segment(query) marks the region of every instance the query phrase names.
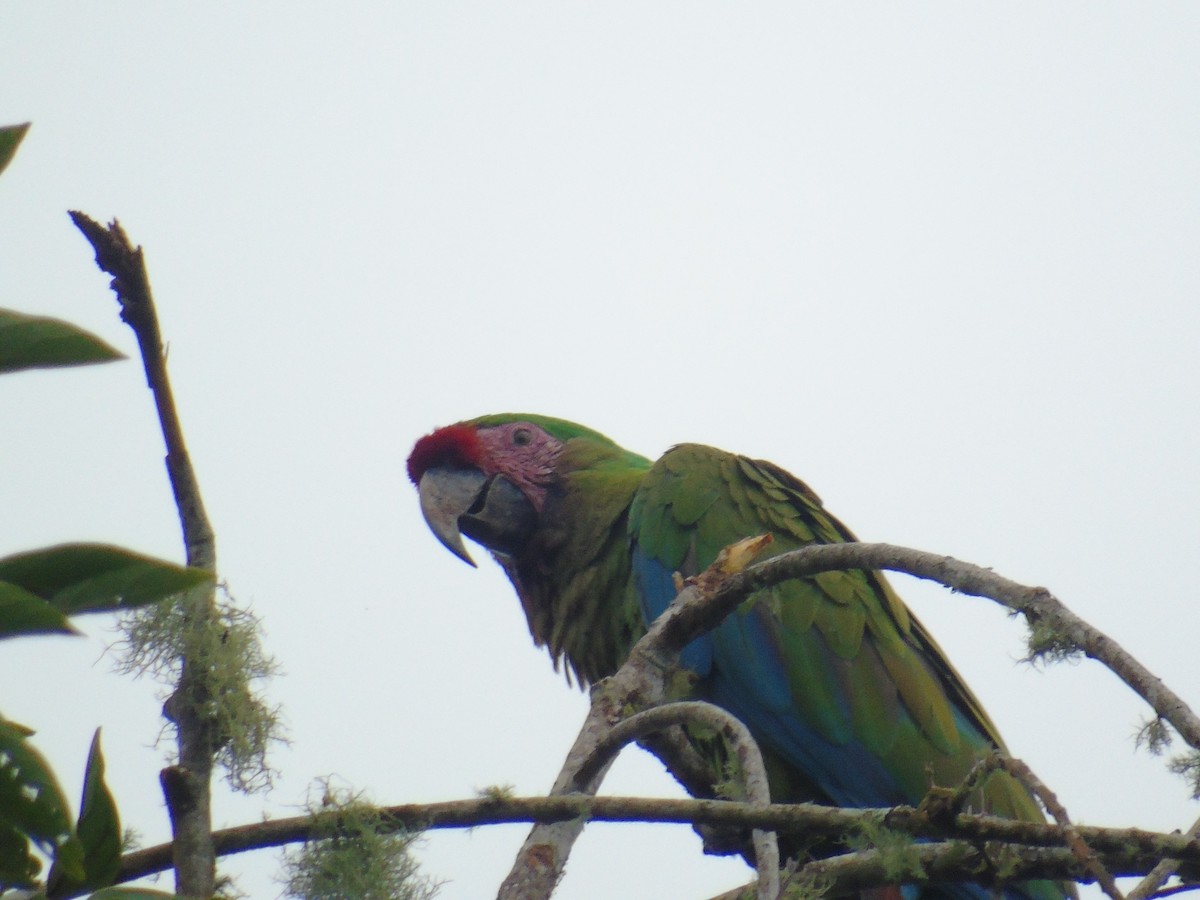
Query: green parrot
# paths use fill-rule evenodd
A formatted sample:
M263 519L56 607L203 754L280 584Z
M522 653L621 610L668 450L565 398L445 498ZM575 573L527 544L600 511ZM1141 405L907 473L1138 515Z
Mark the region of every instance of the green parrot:
M532 414L499 414L441 428L418 440L407 462L427 524L451 553L474 565L463 543L463 534L490 550L514 585L535 643L582 686L615 673L634 643L676 595L675 573L694 576L712 563L721 549L746 537L770 532L774 539L766 556L813 544L856 540L806 484L776 465L696 444L676 445L654 463L579 424ZM764 753L774 802L817 801L851 808L919 803L932 784L957 787L978 759L1003 744L996 728L933 639L878 572L849 569L795 579L758 592L714 630L686 647L681 656L690 698L709 700L746 723ZM1037 803L1015 779L1002 772L991 775L972 796L968 810L1037 822L1044 821ZM711 796L721 768L720 750L694 734L693 745L714 767L707 785L663 752L664 761L692 794ZM1009 898L1052 900L1071 890L1047 880L1009 885ZM988 892L972 885L939 885L923 895L980 899Z

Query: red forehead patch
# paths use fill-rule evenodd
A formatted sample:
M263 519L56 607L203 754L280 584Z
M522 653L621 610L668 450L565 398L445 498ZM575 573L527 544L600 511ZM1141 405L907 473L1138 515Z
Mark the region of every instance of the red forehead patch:
M464 425L453 425L441 428L418 440L407 461L408 475L414 484L418 484L423 474L429 469L438 465L470 466L479 464L482 450L480 439L475 429Z

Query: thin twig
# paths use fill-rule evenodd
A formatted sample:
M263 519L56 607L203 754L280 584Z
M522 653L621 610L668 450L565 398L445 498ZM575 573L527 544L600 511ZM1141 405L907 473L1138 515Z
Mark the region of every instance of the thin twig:
M939 815L949 814L956 815L965 811L970 811L969 805L973 794L981 788L982 784L999 765L999 752L995 751L978 760L963 779L943 801L939 796L941 789L932 787L921 803L922 807L928 807Z
M1174 896L1178 894L1200 890L1200 883L1191 882L1157 890L1151 896L1156 900L1162 898Z
M166 367L166 357L142 249L132 245L117 220L105 227L79 211L70 211L71 219L93 246L99 268L113 276L111 284L120 305L120 316L135 333L167 449L166 465L180 519L188 565L216 572L215 536L203 506L197 479L187 450ZM219 739L211 718L198 713L207 701L206 672L184 655L178 684L163 709L176 726L179 763L162 771L161 780L172 825L177 894L193 897L212 896L215 878L215 851L212 840L211 779ZM181 600L187 607L188 627L197 633L209 628L216 618L214 589L210 586L193 590Z

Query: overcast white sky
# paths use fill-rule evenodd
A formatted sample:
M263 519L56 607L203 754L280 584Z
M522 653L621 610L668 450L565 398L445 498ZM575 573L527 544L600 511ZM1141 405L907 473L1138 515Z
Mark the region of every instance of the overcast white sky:
M0 305L77 321L133 355L136 347L66 208L119 219L146 249L187 434L218 537L222 576L265 621L267 643L287 672L269 690L283 704L293 743L273 756L283 775L269 797L217 799L220 825L295 812L312 777L334 773L384 803L460 798L499 782L531 795L548 790L586 708L530 643L518 603L496 565L470 571L428 535L401 467L412 441L435 426L485 412L526 409L580 420L653 457L677 441L700 441L772 459L807 480L858 535L953 554L1053 590L1194 701L1200 670L1196 649L1195 550L1200 529L1200 362L1200 7L1189 3L240 3L130 3L6 2L0 12L0 122L35 124L0 186ZM157 427L138 362L4 378L0 395L0 554L66 540L101 540L182 558ZM898 578L899 585L993 714L1012 748L1038 771L1080 822L1184 828L1200 813L1181 782L1131 743L1144 709L1113 677L1091 662L1039 671L1019 665L1021 628L988 604ZM157 783L155 688L109 674L107 622L90 619L87 638L8 641L0 660L4 714L28 724L75 794L93 727L103 724L110 775L126 820L151 844L169 835ZM741 862L705 859L686 827L592 826L578 845L559 897L704 898L749 877ZM448 900L474 900L494 892L526 830L519 826L429 837L421 856ZM608 782L611 793L677 794L653 760L630 752ZM254 899L276 897L274 857L264 853L224 865Z

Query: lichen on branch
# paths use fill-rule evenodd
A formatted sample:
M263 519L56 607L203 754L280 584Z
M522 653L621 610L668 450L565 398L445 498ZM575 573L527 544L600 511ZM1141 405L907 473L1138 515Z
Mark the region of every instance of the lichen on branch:
M278 706L271 705L262 694L262 682L279 672L278 663L263 649L259 620L250 610L242 608L223 587L218 594L212 626L204 629L188 628L187 611L182 604L168 603L147 607L124 616L119 623L121 637L115 646L117 671L126 674L149 675L172 689L178 683L184 658L190 660L207 675L203 682L204 695L193 698L193 714L204 717L216 738L214 757L232 788L246 793L269 788L274 774L266 758L272 745L285 742ZM168 714L178 699L175 695L165 698ZM173 718L167 725L177 727Z

